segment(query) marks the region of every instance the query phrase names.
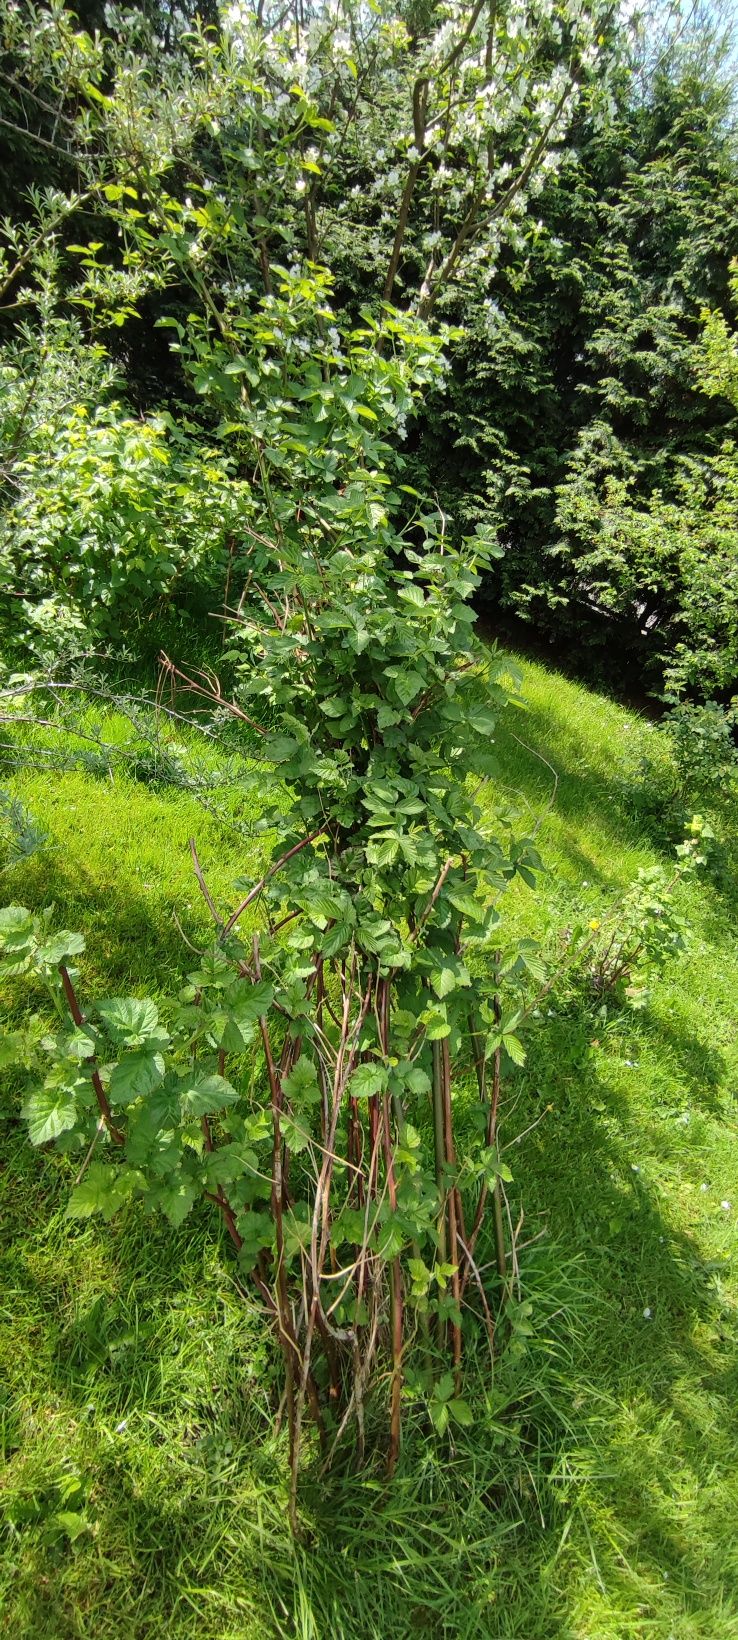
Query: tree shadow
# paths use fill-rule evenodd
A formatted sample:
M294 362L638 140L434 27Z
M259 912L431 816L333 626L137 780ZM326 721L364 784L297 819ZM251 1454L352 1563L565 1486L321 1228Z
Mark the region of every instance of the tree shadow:
M655 1181L664 1142L658 1110L634 1115L628 1095L604 1076L602 1056L585 1044L596 1023L585 1012L573 1010L540 1029L518 1086L515 1126L524 1127L551 1104L554 1108L524 1142L508 1153L529 1225L544 1227L556 1259L583 1248L586 1271L583 1294L570 1297L573 1325L567 1341L568 1404L560 1412L569 1483L562 1487L556 1461L538 1497L549 1519L532 1559L543 1561L570 1515L583 1560L589 1553L602 1632L618 1634L616 1613L622 1609L623 1633L640 1615L649 1634L732 1634L738 1611L735 1561L726 1567L724 1497L738 1454L736 1400L738 1350L725 1314L719 1271L706 1259L696 1237L674 1228L663 1190ZM681 1069L692 1062L691 1097L697 1101L705 1062L712 1085L701 1106L714 1118L724 1113L716 1096L722 1065L704 1044L686 1042L677 1031L669 1042ZM577 1634L575 1594L581 1596L581 1564L574 1589L560 1589L556 1634ZM694 1189L705 1162L677 1156L685 1186ZM544 1263L543 1285L556 1291L556 1271ZM547 1347L545 1337L529 1349L534 1381L536 1351ZM581 1334L579 1302L586 1308L586 1332ZM518 1633L502 1624L493 1634ZM710 1611L724 1615L710 1628ZM647 1031L657 1033L660 1022L651 1019ZM532 1420L531 1442L541 1437Z

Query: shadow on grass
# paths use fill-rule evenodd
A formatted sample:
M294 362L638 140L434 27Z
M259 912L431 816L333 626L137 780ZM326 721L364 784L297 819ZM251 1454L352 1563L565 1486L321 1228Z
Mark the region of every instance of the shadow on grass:
M86 936L87 948L83 962L84 986L100 995L100 988L160 988L182 983L187 970L197 963L196 953L212 943L215 925L200 898L194 873L189 886L189 897L163 894L157 884L148 889L136 880L129 867L106 881L99 871L88 869L77 859L70 861L57 849L48 855L31 858L6 886L6 894L37 912L54 903L54 926L76 929ZM28 985L25 980L18 994L27 995Z
M507 717L502 721L496 746L503 783L521 794L533 813L540 814L549 804L555 787L548 762L557 774L554 811L569 827L558 843L572 869L603 885L611 879L577 843L577 835L591 832L599 842L611 844L613 860L621 860L624 850L649 848L671 864L674 860L674 848L683 838L683 818L707 804L719 824L722 840L712 848L707 875L718 921L725 907L730 917L738 916L738 849L735 836L733 800L715 792L709 799L681 797L655 775L629 766L614 747L612 769L606 774L591 762L591 725L578 731L575 718L557 717L553 728L551 709L531 704L524 716L517 738Z
M292 1545L286 1525L285 1440L273 1434L272 1343L260 1315L236 1299L229 1260L212 1219L196 1214L179 1233L134 1213L112 1227L68 1228L62 1217L68 1181L63 1164L32 1157L9 1123L5 1149L7 1270L4 1363L12 1405L6 1493L19 1518L4 1548L4 1595L13 1633L44 1640L262 1640L387 1640L474 1640L734 1640L738 1630L735 1550L738 1358L733 1318L721 1291L724 1265L706 1253L700 1226L676 1228L672 1196L659 1180L667 1163L673 1187L686 1193L706 1163L636 1075L628 1079L610 1045L663 1066L658 1090L677 1112L686 1100L718 1129L727 1058L680 1019L609 1017L607 1036L592 1008L567 1002L541 1021L526 1068L509 1083L503 1139L538 1124L505 1154L512 1167L511 1208L525 1207L520 1283L533 1304L533 1334L521 1354L501 1345L493 1386L482 1357L468 1373L478 1421L449 1444L432 1439L419 1409L408 1408L406 1442L396 1480L387 1486L379 1459L356 1477L348 1448L326 1476L309 1457L302 1487L303 1543ZM53 894L64 922L97 930L89 960L108 984L125 989L156 961L164 972L185 972L190 960L166 904L126 882L113 896L93 873L53 862ZM571 735L557 797L558 813L621 848L643 842L637 823L623 812L620 782L589 773ZM70 1473L82 1480L84 1525L76 1537L56 1524ZM538 806L542 795L540 764L517 751L507 770ZM50 898L49 866L32 861L24 873L25 899L38 907ZM567 857L593 880L599 875L585 851L567 843ZM545 742L545 715L530 713L525 736ZM716 1168L728 1152L716 1131L712 1140ZM477 1370L486 1394L473 1394Z
M36 1483L43 1509L12 1537L16 1632L41 1639L337 1635L338 1640L385 1640L386 1635L490 1640L586 1640L628 1634L728 1640L738 1620L724 1491L737 1451L737 1353L719 1299L719 1281L694 1236L676 1228L655 1183L664 1130L657 1112L636 1109L591 1041L596 1026L586 1009L572 1007L544 1022L507 1101L515 1106L512 1135L554 1108L510 1151L513 1217L524 1203L526 1222L522 1240L546 1233L520 1254L523 1292L532 1299L534 1332L523 1354L502 1348L492 1396L486 1395L473 1431L461 1431L453 1445L435 1442L417 1411L408 1413L408 1439L396 1480L388 1487L379 1460L357 1478L348 1449L325 1476L308 1461L301 1498L306 1535L301 1545L289 1541L285 1514L285 1437L274 1439L268 1386L273 1349L256 1312L238 1302L217 1230L203 1215L175 1234L157 1220L69 1231L60 1216L67 1187L61 1165L49 1162L53 1175L30 1244L18 1245L7 1262L8 1296L27 1338L42 1340L28 1375L18 1362L14 1387L28 1455L16 1449L9 1489L31 1496ZM54 1535L64 1474L82 1472L89 1526L72 1542ZM48 1172L20 1141L9 1146L9 1165L32 1198ZM478 1358L476 1370L490 1388L488 1367Z

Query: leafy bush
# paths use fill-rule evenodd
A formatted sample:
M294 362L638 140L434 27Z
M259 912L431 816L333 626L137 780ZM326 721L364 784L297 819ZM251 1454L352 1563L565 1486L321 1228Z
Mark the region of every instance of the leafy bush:
M102 641L133 640L136 621L154 620L162 598L221 596L228 564L236 549L235 534L247 486L239 484L222 452L182 432L168 414L135 418L113 394L114 378L102 359L79 380L74 379L80 346L69 345L67 326L50 353L38 354L35 377L27 355L22 366L7 363L0 372L0 393L11 460L6 471L6 505L0 516L0 612L6 653L47 661L66 648Z

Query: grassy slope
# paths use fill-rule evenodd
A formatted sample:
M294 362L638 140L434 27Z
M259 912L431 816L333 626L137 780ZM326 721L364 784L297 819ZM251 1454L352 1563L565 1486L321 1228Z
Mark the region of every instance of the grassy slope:
M131 1214L113 1227L68 1225L63 1214L69 1179L63 1162L33 1154L14 1120L2 1121L0 1353L0 1433L7 1462L2 1487L9 1521L0 1564L0 1628L22 1640L244 1640L276 1635L356 1640L477 1635L528 1640L738 1640L738 1464L735 1237L738 1179L732 1098L737 1084L735 888L728 877L684 898L693 926L689 952L657 986L647 1012L595 1018L562 999L545 1009L524 1071L509 1090L508 1137L538 1123L509 1154L526 1217L522 1240L546 1230L521 1260L536 1327L526 1355L500 1365L495 1394L456 1450L438 1449L411 1422L400 1472L389 1493L380 1472L305 1477L306 1543L292 1546L284 1521L283 1438L272 1433L268 1396L269 1342L232 1287L228 1255L211 1220L188 1221L179 1233ZM208 923L192 881L186 838L195 830L216 898L245 866L240 850L189 797L75 775L25 775L14 787L50 830L57 849L5 874L2 898L57 904L61 921L91 937L86 985L152 990L186 966L171 907L195 940ZM540 902L526 894L510 905L512 919L532 929L566 920L576 898L592 907L660 854L620 768L650 746L650 728L609 703L531 664L525 668L530 709L500 737L504 783L542 820L538 840L553 873ZM547 813L553 778L534 750L539 747L560 775L554 805Z

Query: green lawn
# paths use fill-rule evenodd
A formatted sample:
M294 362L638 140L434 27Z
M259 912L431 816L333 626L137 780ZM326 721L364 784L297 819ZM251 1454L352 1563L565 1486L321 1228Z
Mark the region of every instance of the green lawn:
M706 884L681 891L692 929L687 951L655 986L650 1006L638 1015L611 1006L603 1016L567 991L545 999L524 1070L509 1083L504 1118L514 1207L524 1206L520 1280L533 1305L533 1333L523 1354L502 1353L493 1385L481 1355L479 1421L451 1446L433 1441L410 1409L400 1471L388 1488L379 1461L356 1478L344 1459L328 1475L309 1467L302 1486L303 1541L292 1543L286 1526L285 1436L273 1434L270 1336L239 1296L218 1226L204 1213L177 1231L132 1211L109 1227L65 1220L70 1163L32 1151L16 1118L18 1089L6 1072L0 1119L0 1435L3 1449L0 1632L25 1640L254 1640L273 1635L328 1640L485 1636L513 1640L738 1640L738 1416L736 1236L738 1173L734 1095L738 1087L738 886L727 840ZM39 906L55 901L60 924L87 932L83 988L164 992L189 964L181 933L197 945L209 926L187 851L193 833L213 896L224 906L264 845L242 837L255 797L234 785L226 794L232 830L177 788L58 769L5 780L51 834L48 850L2 873L2 898ZM538 666L525 663L527 713L513 713L500 734L500 781L536 834L550 871L537 898L523 889L509 899L510 922L546 937L584 905L590 917L644 865L671 854L652 788L632 774L658 737L644 720Z

